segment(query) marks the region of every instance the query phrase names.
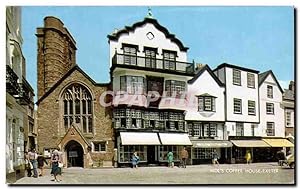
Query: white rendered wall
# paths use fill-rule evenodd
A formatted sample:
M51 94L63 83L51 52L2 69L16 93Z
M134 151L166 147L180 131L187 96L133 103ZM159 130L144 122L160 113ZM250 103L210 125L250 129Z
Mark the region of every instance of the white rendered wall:
M254 132L254 136L260 136L261 132L259 128L259 125L258 124L248 123L243 123L244 129L244 135L242 136L253 136L252 133L252 125L255 125ZM227 132L227 135L230 136L236 136L236 122L226 122L225 124Z
M165 34L158 30L154 25L150 23L147 23L141 27L137 28L133 31L125 34L121 34L118 41L113 41L111 40L109 41L110 45L110 67L112 63L112 58L117 50L118 53L123 54L122 45L122 43L137 45L139 46L138 53L137 51L137 56L141 56L144 57L145 55L143 51L145 46L146 47L158 48L158 51L156 57L158 59L162 59L162 50L167 50L176 51L177 55L176 60L179 61L185 62L187 61L187 57L186 52L180 50L176 43L172 42L171 41L171 40L166 38ZM150 40L148 39L146 35L148 32L152 32L153 36L154 34L154 39Z
M252 73L255 75L255 88L248 88L247 85L247 72L245 71L240 70L241 72L241 86L235 85L233 85L233 69L231 68L226 67L225 72L226 70L226 86L227 108L227 121L248 122L259 122L259 110L258 83L258 76L256 73ZM234 114L234 98L242 99L242 114ZM255 101L256 115L248 115L248 100Z
M197 79L193 84L188 84L188 94L192 101L187 107L187 111L186 113L185 120L198 121L225 121L224 106L224 91L225 91L224 87L220 87L216 81L213 78L207 71L204 71ZM198 97L196 96L207 93L211 95L216 97L215 101L216 111L214 112L199 112L198 109Z
M226 136L224 134L224 124L218 123L217 126L217 137L215 137L215 140L227 140Z
M278 137L284 137L285 135L284 111L284 109L282 106L282 94L280 90L275 81L271 75L269 75L262 84L259 89L260 97L260 111L261 109L260 118L260 123L259 125L262 131L262 136L267 136L266 130L267 128L267 122L274 122L275 126L275 136ZM266 114L266 105L267 101L269 103L273 103L274 105L274 115ZM268 98L267 95L267 87L268 85L273 86L273 98Z

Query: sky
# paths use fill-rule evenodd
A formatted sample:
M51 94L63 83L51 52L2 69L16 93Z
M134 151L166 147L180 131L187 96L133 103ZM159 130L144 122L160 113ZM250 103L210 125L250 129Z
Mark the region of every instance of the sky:
M188 49L188 61L207 64L213 69L224 62L261 71L272 70L283 88L287 88L290 80L294 80L294 10L292 6L260 6L228 7L190 6L186 7L172 6L151 6L151 10L155 19L177 37ZM72 35L76 42L77 50L76 56L77 64L93 79L97 82L102 83L109 82L109 47L107 35L112 33L116 29L123 29L126 25L130 26L137 22L142 21L148 12L148 7L144 6L120 6L116 7L110 6L47 6L24 6L22 9L22 19L23 53L26 60L27 78L37 94L37 40L35 35L37 27L43 27L43 20L45 16L55 16L62 20L66 27Z

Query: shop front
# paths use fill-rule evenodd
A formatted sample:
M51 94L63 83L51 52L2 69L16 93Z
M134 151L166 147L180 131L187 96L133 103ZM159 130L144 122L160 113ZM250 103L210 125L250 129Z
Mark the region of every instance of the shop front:
M120 167L126 167L131 166L131 158L133 153L136 152L140 159L139 166L146 166L167 165L167 152L172 151L174 155L174 162L179 164L180 158L180 152L184 146L190 146L192 145L189 139L187 134L167 133L143 132L120 132L120 136L117 138L118 148L118 163Z
M278 157L277 153L282 150L284 150L285 154L288 155L288 154L293 152L294 144L285 138L263 138L262 140L271 146L265 152L266 152L268 156L267 159L261 159L264 161L270 161L275 162L273 161L278 161ZM264 157L262 156L262 158L266 158ZM263 153L260 154L264 154L264 152Z
M265 159L269 159L269 151L270 145L265 142L265 141L258 139L249 140L251 139L247 140L230 140L233 144L234 145L232 149L232 163L245 163L246 161L245 156L248 151L252 154L251 155L252 162L260 162L264 160Z
M159 136L161 141L161 145L159 149L159 159L160 165L167 165L167 155L169 151L172 151L173 152L174 160L175 165L179 165L180 161L180 153L185 146L186 148L186 149L189 153L189 157L187 161L187 164L191 164L191 158L190 160L191 154L191 146L192 144L188 136L188 134L182 133L159 133Z
M120 132L120 136L117 138L118 148L118 160L119 166L130 166L131 164L131 158L134 152L136 152L140 159L140 165L154 164L158 164L158 156L157 151L159 147L161 144L157 133L151 132Z
M231 147L233 146L231 142L223 140L192 140L192 149L191 153L192 163L193 165L202 164L208 164L212 163L213 155L214 151L216 151L219 157L219 163L230 163L231 155Z

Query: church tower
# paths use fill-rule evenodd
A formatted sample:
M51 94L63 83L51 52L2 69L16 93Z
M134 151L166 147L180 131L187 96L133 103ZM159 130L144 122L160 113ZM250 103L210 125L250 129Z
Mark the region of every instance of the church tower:
M68 31L64 26L63 22L57 18L50 16L44 18L44 27L39 27L36 34L37 38L37 62L38 94L38 100L67 72L70 68L76 64L76 42Z

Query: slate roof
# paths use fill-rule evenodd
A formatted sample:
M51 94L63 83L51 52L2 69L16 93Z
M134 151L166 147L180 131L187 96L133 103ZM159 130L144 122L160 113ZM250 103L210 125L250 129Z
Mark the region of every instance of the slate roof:
M274 79L278 87L283 94L284 92L279 83L277 80L277 79L272 71L273 70L268 70L268 71L261 73L258 75L258 83L260 87L261 85L267 77L269 75L271 75Z

